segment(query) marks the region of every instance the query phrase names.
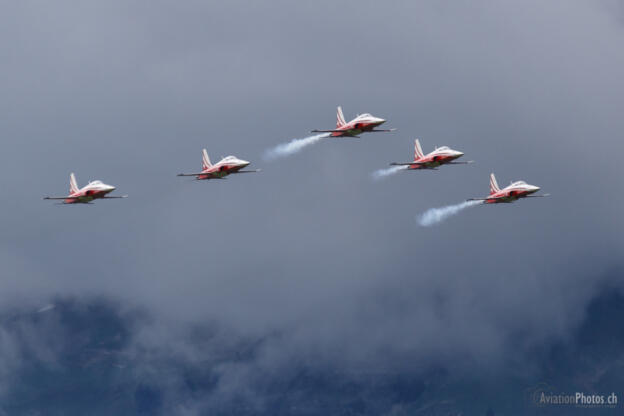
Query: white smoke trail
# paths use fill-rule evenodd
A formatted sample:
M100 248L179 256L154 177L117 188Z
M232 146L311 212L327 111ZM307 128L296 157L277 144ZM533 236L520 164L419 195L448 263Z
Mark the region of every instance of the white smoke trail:
M325 133L316 135L298 139L294 139L287 143L283 143L271 149L269 149L265 152L264 157L265 160L270 161L276 159L280 157L284 157L298 152L305 147L313 144L324 138L329 137L329 134Z
M483 201L467 201L459 204L452 205L444 207L436 208L432 208L428 210L423 214L419 217L418 221L421 226L426 227L434 225L439 223L443 221L449 217L457 214L461 211L469 207L477 205L483 203Z
M375 180L379 180L386 177L394 174L402 170L406 170L409 166L405 165L403 166L393 166L389 168L381 169L374 171L371 175Z

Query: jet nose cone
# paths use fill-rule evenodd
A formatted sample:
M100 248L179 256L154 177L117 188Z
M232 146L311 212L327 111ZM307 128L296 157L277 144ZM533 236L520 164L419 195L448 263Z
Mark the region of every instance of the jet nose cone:
M250 163L249 161L241 160L241 165L244 167L248 166Z
M106 188L107 191L112 191L116 189L116 187L115 186L107 185Z
M375 118L375 122L379 124L382 124L386 122L386 120L382 118Z
M459 151L455 151L455 155L458 157L463 156L464 154L464 153Z
M532 186L531 189L532 192L536 192L540 190L541 188L537 186Z

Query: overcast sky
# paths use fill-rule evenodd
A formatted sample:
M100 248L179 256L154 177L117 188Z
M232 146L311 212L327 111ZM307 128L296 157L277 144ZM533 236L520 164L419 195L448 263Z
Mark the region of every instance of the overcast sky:
M313 360L349 370L367 366L389 371L456 361L456 371L471 371L482 363L523 367L522 356L536 345L565 340L583 319L587 304L605 288L623 286L611 272L621 266L624 249L623 193L624 9L617 1L562 1L354 2L207 2L201 1L5 2L0 13L0 138L0 177L4 213L0 231L0 300L5 307L38 308L56 298L101 296L115 300L122 309L142 309L154 325L136 329L135 345L166 345L181 351L186 341L177 335L190 325L211 323L243 338L279 334L258 359L262 368L285 366L291 360ZM325 140L290 157L268 162L261 155L273 146L335 124L335 106L342 105L347 120L364 111L387 119L392 134L364 134L361 139ZM500 186L522 179L553 195L507 205L474 207L435 227L421 228L415 218L428 209L487 194L489 172L495 172ZM416 136L426 152L444 144L464 152L474 164L421 172L404 172L376 182L370 172L411 157ZM59 206L41 197L67 194L69 172L75 172L80 186L99 178L130 198L79 206ZM174 175L199 169L204 146L214 160L233 153L263 172L201 183Z

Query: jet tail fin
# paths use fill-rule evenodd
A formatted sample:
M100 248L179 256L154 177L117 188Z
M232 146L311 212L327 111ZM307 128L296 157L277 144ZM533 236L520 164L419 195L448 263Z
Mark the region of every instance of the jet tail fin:
M75 177L74 173L70 173L70 195L79 191L79 189L77 185L76 177Z
M423 157L424 155L420 143L418 139L415 139L415 145L414 152L415 150L414 160L417 160Z
M490 178L490 195L494 194L500 191L500 189L497 183L494 173L491 173Z
M346 121L345 121L341 106L338 106L337 109L337 122L336 127L339 128L345 125L346 125Z
M212 165L210 160L206 149L203 149L202 152L202 169L206 169L211 167Z

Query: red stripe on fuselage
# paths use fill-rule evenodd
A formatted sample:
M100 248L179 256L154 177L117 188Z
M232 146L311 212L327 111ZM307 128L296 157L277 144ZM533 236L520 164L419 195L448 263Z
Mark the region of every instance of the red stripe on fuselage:
M111 191L93 190L88 190L84 191L73 193L68 196L82 198L80 199L67 199L63 202L67 204L78 203L87 203L95 199L98 199L103 197Z
M206 179L217 178L226 176L243 168L243 166L235 165L213 165L213 166L205 170L201 174L197 176L197 179Z
M425 169L439 166L452 161L460 156L438 155L433 156L425 156L414 161L420 164L409 165L409 169ZM420 163L425 163L424 165Z
M331 133L332 138L333 137L348 136L352 136L357 135L363 132L367 132L372 130L381 123L373 123L359 122L355 123L351 122L347 124L338 128L337 130L342 130L339 132L335 132Z

